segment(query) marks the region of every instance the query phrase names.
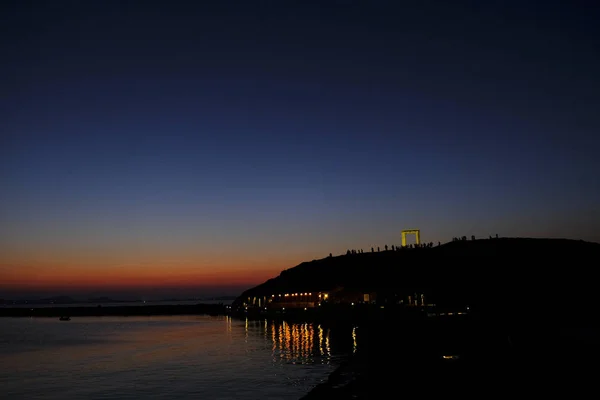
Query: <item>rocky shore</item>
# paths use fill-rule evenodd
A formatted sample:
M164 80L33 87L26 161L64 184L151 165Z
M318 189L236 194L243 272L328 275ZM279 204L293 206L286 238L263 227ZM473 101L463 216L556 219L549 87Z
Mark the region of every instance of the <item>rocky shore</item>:
M577 397L579 393L596 393L594 371L600 357L597 317L600 306L592 265L600 259L600 244L566 239L510 238L492 238L487 239L457 240L443 244L367 252L349 251L345 254L302 263L243 293L232 304L233 309L256 308L256 301L268 304L269 297L278 299L268 308L286 318L292 317L291 309L296 306L295 318L304 313L312 321L350 321L357 326L357 351L333 373L328 381L314 388L303 400L330 399L395 398L410 395L429 398L447 396L482 398L502 396L550 396ZM319 303L316 313L285 302L289 293L304 293L304 301ZM438 319L440 315L451 315L443 310L460 309L469 313L467 318ZM425 307L413 307L418 293L427 300ZM327 301L311 299L311 293L328 293ZM413 312L420 309L427 315L423 318ZM378 307L367 307L375 302Z
M571 398L580 395L593 396L597 392L595 372L600 352L600 329L592 326L545 326L516 328L464 319L445 325L427 322L419 325L405 326L391 325L365 328L358 337L359 344L357 353L333 372L327 381L319 385L300 400L341 399L375 399L417 396L421 398L459 397L466 398L482 398L510 396L559 396Z

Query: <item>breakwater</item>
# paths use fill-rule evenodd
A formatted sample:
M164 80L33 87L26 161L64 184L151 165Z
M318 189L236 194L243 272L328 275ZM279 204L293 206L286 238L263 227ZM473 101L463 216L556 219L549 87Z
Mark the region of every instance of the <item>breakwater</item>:
M229 308L223 304L206 304L200 303L191 305L170 304L166 305L142 305L120 306L104 306L100 305L87 307L81 306L31 307L32 308L14 307L0 308L0 317L56 317L67 316L71 317L84 316L141 316L164 315L225 315L229 312Z

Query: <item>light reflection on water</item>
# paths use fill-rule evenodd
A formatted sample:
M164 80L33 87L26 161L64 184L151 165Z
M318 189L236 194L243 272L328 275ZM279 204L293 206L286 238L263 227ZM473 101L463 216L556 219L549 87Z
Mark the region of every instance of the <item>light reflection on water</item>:
M121 399L147 397L166 399L206 398L217 399L297 399L327 377L336 365L342 355L356 349L355 333L336 333L333 338L330 329L310 323L291 323L279 321L237 319L229 317L187 316L167 317L83 317L64 322L47 318L0 318L0 384L5 398L16 399L44 398L49 399Z
M332 352L330 344L330 330L319 325L315 328L314 324L310 323L289 323L285 321L270 321L266 320L258 321L252 321L245 319L245 335L246 341L253 331L261 333L266 341L270 342L272 358L274 362L283 362L297 364L312 364L316 362L324 364L328 364L337 358ZM353 349L355 352L356 346L356 337L354 328L351 335L353 340ZM338 356L344 352L340 351Z

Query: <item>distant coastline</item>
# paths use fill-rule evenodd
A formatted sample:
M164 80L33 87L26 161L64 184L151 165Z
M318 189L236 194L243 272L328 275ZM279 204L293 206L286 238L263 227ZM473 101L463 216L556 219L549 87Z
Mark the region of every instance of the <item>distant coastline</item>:
M62 306L75 307L87 307L99 305L113 306L136 305L168 305L181 304L186 305L202 303L209 304L230 304L235 298L235 296L227 296L215 297L175 299L147 300L136 299L134 300L114 299L106 297L94 298L83 300L79 300L65 296L50 297L52 298L17 300L10 300L0 299L0 307L8 307L41 308Z
M67 316L72 317L95 316L142 316L165 315L225 315L229 309L229 305L223 301L215 302L193 302L189 303L177 302L165 302L161 304L151 303L139 303L135 305L124 305L120 303L104 305L100 304L96 305L83 304L65 305L41 306L17 307L0 307L0 317L58 317Z

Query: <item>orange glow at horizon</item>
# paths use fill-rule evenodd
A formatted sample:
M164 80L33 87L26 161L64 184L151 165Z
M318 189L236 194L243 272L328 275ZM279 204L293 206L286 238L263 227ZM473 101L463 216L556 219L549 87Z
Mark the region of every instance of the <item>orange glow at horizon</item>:
M131 248L127 252L124 245L122 249L91 247L87 250L79 245L68 249L59 247L0 246L0 290L12 292L18 291L55 290L91 290L96 291L162 289L216 289L251 288L279 275L284 270L295 266L307 260L314 259L315 255L305 251L274 251L267 249L255 249L249 250L237 248L226 250L221 248L173 249L159 248Z
M50 288L97 289L154 288L160 287L177 288L235 286L246 286L250 288L278 275L283 270L290 267L290 264L282 267L280 262L269 264L260 264L253 262L248 262L234 266L221 264L210 267L203 265L198 266L189 262L171 263L155 263L126 264L106 266L77 266L70 264L57 265L53 263L45 263L8 265L0 262L0 288L4 287L26 290Z

